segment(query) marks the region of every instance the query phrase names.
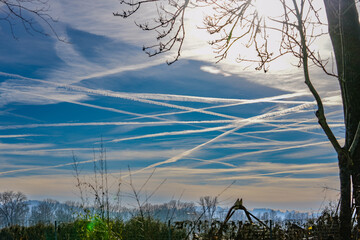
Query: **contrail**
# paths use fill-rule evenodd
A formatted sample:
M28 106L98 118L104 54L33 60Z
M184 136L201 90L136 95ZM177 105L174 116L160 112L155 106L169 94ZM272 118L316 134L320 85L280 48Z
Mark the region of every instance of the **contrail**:
M61 101L65 101L71 103L86 106L101 109L111 111L120 113L134 115L139 116L143 116L145 115L133 113L116 109L98 106L96 105L78 102L77 101L69 100L62 99ZM204 132L215 131L228 128L229 127L219 127L215 129L214 128L209 130L204 129L198 130L191 130L185 133L176 133L178 134L167 133L167 135L187 134L191 133L200 132ZM26 92L24 93L35 96L42 97L54 100L59 100L58 98L54 97L45 96L43 95ZM167 136L163 133L161 134L154 134L151 136L144 136L147 137L165 136ZM124 141L120 139L114 139L116 140L112 140L115 142ZM139 137L135 137L132 139L137 139L144 138L140 136ZM4 89L3 90L5 89L1 88L0 89ZM36 126L36 124L33 125ZM129 141L131 139L130 137ZM1 130L1 126L0 128Z
M184 135L189 134L197 133L201 133L208 132L217 131L234 127L234 124L229 124L229 125L218 127L208 128L197 130L186 130L182 131L166 132L151 134L144 135L132 137L111 140L110 142L118 142L130 140L141 139L146 138L150 138L162 136Z
M85 92L87 93L100 95L110 97L120 98L139 102L155 105L171 108L197 112L209 115L212 115L228 119L241 119L241 118L229 115L203 110L198 109L189 107L181 106L173 104L161 102L134 97L130 94L126 93L121 93L115 92L108 90L96 90L78 86L71 86L65 85L67 86L62 86L66 89L73 90L81 92Z
M116 139L112 140L112 142L116 142L128 140L139 139L146 137L146 138L153 137L172 135L178 135L194 133L206 132L213 131L224 130L224 129L233 127L237 125L246 123L246 125L250 124L259 123L264 123L264 119L276 116L276 117L285 115L286 114L306 108L312 105L312 104L307 103L295 107L270 113L268 113L252 117L245 119L238 120L231 124L224 126L221 127L207 128L199 130L188 130L173 132L167 132L154 134L150 134L146 135L127 138L120 139ZM240 125L241 127L244 125Z
M237 127L232 129L225 132L210 140L195 147L180 154L161 162L155 163L143 168L136 171L131 174L136 174L148 169L157 167L165 164L174 163L183 158L187 156L205 146L219 139L236 131L242 127L243 126L239 126ZM123 177L127 177L130 175L127 175Z
M12 90L15 91L21 92L23 93L34 96L55 100L72 103L75 104L104 110L115 112L125 114L136 116L144 117L148 117L160 120L164 120L161 118L148 116L146 115L134 113L117 109L106 107L99 106L91 104L84 103L72 100L61 99L44 95L27 92L23 92L18 90ZM21 125L17 125L15 126L8 126L0 127L0 129L10 129L21 128ZM39 127L41 126L40 124L31 124L27 127L34 128ZM47 126L56 126L55 124L53 125L48 124ZM203 129L198 131L203 132ZM4 88L0 88L0 89L5 90ZM42 124L43 127L45 125L47 124ZM234 121L229 121L232 122Z
M23 77L19 75L14 75L10 74L2 73L3 75L12 76L19 78L35 81L47 84L51 84L60 87L70 90L72 90L94 94L111 97L121 98L150 104L157 105L189 111L198 112L210 115L213 115L225 118L232 119L240 119L240 118L224 114L216 113L209 111L182 106L167 103L159 102L154 101L146 99L142 99L141 97L137 97L133 94L125 93L114 92L109 90L98 90L90 89L85 87L77 86L73 86L56 83L50 82L43 80ZM287 98L305 95L305 93L292 93L278 96L259 99L249 100L244 100L242 101L255 102L260 102L264 100L274 100L283 98ZM173 94L169 96L174 96ZM311 103L306 103L309 104Z
M255 99L238 99L224 98L204 97L184 95L165 94L143 93L118 93L121 94L125 94L130 95L136 98L151 99L155 100L172 101L187 101L192 102L215 103L237 103L244 104L274 101L291 98L309 95L311 94L307 92L303 91L302 92L298 92L270 97L267 97ZM39 82L47 84L55 85L60 87L64 87L69 86L63 84L51 82L39 79L31 78L22 76L17 74L13 74L2 72L0 72L0 75L15 78ZM289 101L284 103L296 104L303 103L307 102L295 101ZM87 79L86 77L82 77L79 79ZM283 104L283 101L278 102Z
M195 112L195 108L194 110L190 110L174 112L163 113L159 114L149 115L149 117L156 117L165 116L174 115L185 114ZM196 110L200 110L202 111L210 109L218 108L222 108L234 106L241 105L241 103L233 103L229 104L221 105L207 107L203 108L196 109ZM130 120L136 120L144 118L142 117L136 117Z
M311 143L299 145L290 146L288 147L278 148L263 150L259 150L251 152L248 152L236 154L226 157L214 159L211 159L212 162L219 163L219 164L223 162L224 161L236 158L253 155L270 152L277 152L292 149L302 148L312 146L319 145L323 145L329 143L328 141L324 141L324 142L315 143ZM198 165L204 165L206 164L205 160L204 163Z
M207 180L218 181L231 180L250 179L263 179L263 177L281 174L286 174L293 173L291 174L306 173L318 173L325 169L322 168L318 169L314 168L313 169L309 169L289 170L281 171L266 173L260 174L256 174L244 176L237 176L218 178L209 179ZM334 166L328 167L327 171L328 170L330 170L334 173L338 171L338 167L336 165ZM303 179L298 179L299 181L303 181ZM312 179L307 179L310 180Z
M158 60L148 62L140 64L131 65L119 67L111 69L106 70L101 72L93 73L89 75L80 77L76 77L80 80L84 80L93 78L97 78L115 74L127 71L130 71L143 69L161 64L163 64L163 60L158 59Z
M31 134L32 135L28 134L21 134L17 135L0 135L0 138L19 138L30 137L37 136L41 136L43 135L39 135ZM1 126L0 129L2 129Z
M321 126L315 124L311 126L304 126L293 128L282 127L277 129L268 130L252 131L247 132L247 134L262 133L273 133L282 132L295 131L299 131L309 133L307 130L317 129L321 129ZM345 125L341 124L329 124L329 127L342 127ZM324 136L324 134L323 133L319 133L311 132L313 134Z
M135 94L122 93L118 93L110 91L98 90L89 89L84 87L76 86L65 86L61 84L48 82L43 80L26 78L15 74L15 77L19 77L25 79L42 82L43 83L52 84L63 87L66 89L68 89L85 92L99 94L105 96L119 97L135 101L145 102L146 103L164 106L175 108L185 109L185 112L201 112L207 114L219 116L225 118L236 119L240 119L240 118L232 116L206 111L206 110L190 108L171 104L165 103L154 102L154 101L131 97L131 95ZM271 97L249 100L237 100L242 102L238 104L242 104L245 102L257 102L281 99L305 95L305 93L290 93L292 94L287 94ZM147 97L152 96L162 97L166 96L169 98L176 96L177 95L153 94L148 94ZM305 104L314 104L314 102L308 102ZM91 106L93 105L83 104L81 105L87 106ZM150 116L153 118L160 119L155 116ZM190 97L188 96L181 96L181 98ZM196 99L200 99L202 97L195 97ZM213 100L215 98L207 98ZM145 116L143 115L140 117L142 118ZM140 96L138 93L136 96ZM77 104L81 104L78 101ZM144 117L150 117L149 115ZM266 125L272 125L267 123ZM8 73L4 75L9 75ZM101 108L100 106L96 108ZM121 113L126 113L125 111Z
M106 110L117 112L125 114L129 114L143 117L145 115L140 114L132 113L125 111L120 110L111 108L102 107L91 104L88 104L70 100L62 100L68 102L85 106L97 108L101 109ZM43 97L49 98L50 99L59 100L58 98L35 94L31 93L26 93L28 94ZM306 103L296 107L294 108L299 110L299 108L301 106L307 106L313 104L311 103ZM151 135L145 137L150 137L161 136L161 134L153 134ZM263 116L264 118L269 116L273 115L274 113L268 113ZM287 110L291 112L293 108L291 108L284 111L282 111L282 114L286 113ZM246 121L251 120L255 120L253 116L252 118L246 119L241 119ZM131 139L138 139L142 137L140 137L135 137ZM198 130L201 132L207 131L205 130ZM94 92L91 90L89 90L87 89L88 92ZM47 81L40 80L38 81L45 82ZM279 114L279 112L274 112L276 113L275 114ZM120 140L113 140L116 141L122 141ZM85 88L81 87L79 88L83 89ZM99 92L100 91L96 90L94 91ZM195 133L193 132L187 132L190 133ZM212 130L207 130L210 131L214 131ZM260 118L259 116L258 120ZM222 129L217 129L220 130Z
M193 158L189 158L187 159L194 160L206 163L215 163L220 164L226 166L235 168L236 166L233 164L228 163L224 162L219 162L212 160L207 159L205 160L206 159Z
M207 145L218 140L220 138L229 135L227 134L235 133L239 129L244 126L253 123L261 123L265 121L261 119L263 119L282 116L295 111L298 111L313 105L313 103L307 102L301 105L288 109L265 114L260 115L252 117L247 119L243 119L236 117L228 115L215 113L210 111L203 110L159 102L143 99L140 97L135 97L131 94L119 93L111 91L98 90L94 90L83 87L74 86L74 87L40 80L29 79L30 80L36 81L48 84L52 84L58 86L60 86L66 89L100 95L112 97L116 97L151 104L163 106L171 108L175 108L188 111L194 111L236 120L237 127L227 131L208 141L197 146L178 155L164 161L153 164L146 167L135 172L137 173L144 170L166 164L175 162L184 157L189 155L194 152ZM90 104L86 104L74 101L67 101L69 102L86 106L109 110L111 108L106 108L97 106ZM149 117L149 116L140 114L136 114L132 113L131 115L142 117ZM129 112L118 110L122 113L130 114ZM54 98L59 101L63 101L63 99L58 99ZM229 126L233 127L235 126L230 124ZM46 96L39 95L38 96L44 97ZM24 79L28 79L29 78L25 78L21 77Z
M0 129L15 129L28 128L51 127L67 127L90 126L112 126L135 125L142 125L147 126L145 125L156 126L180 124L185 124L183 125L191 124L209 124L230 123L234 123L235 120L206 120L202 121L169 121L147 122L93 122L71 123L62 123L40 124L32 124L16 125L4 126L0 126ZM27 136L27 135L8 135L10 136L16 136L20 137L23 136ZM0 138L4 137L9 136L7 135L0 135ZM28 135L30 136L35 136L33 135Z
M302 148L312 146L329 144L329 141L325 141L321 142L318 142L300 145L291 146L287 147L272 149L263 150L251 152L247 152L233 155L221 158L215 159L211 159L214 161L223 161L246 156L264 153L270 152L281 151L292 149Z
M132 93L130 94L138 98L150 99L154 100L173 101L193 102L214 103L234 103L247 104L263 102L271 102L276 101L281 99L285 99L303 96L311 94L304 92L294 92L296 93L285 94L271 97L267 97L255 99L238 99L222 98L204 97L184 95L163 94L143 93ZM301 101L286 101L284 102L292 104L307 103ZM281 103L284 101L278 101Z
M161 165L175 162L184 157L191 154L193 152L213 142L214 142L220 138L225 136L236 131L242 127L248 124L249 124L249 122L244 124L226 132L204 143L199 145L196 147L182 153L165 161L153 164L149 166L139 170L133 173L138 173L147 169L159 166ZM52 166L40 167L24 169L12 170L10 171L0 172L0 175L8 174L13 173L30 171L37 170L47 169L60 167L72 165L74 163L66 163L68 164L63 164ZM294 146L278 149L265 150L246 154L247 155L251 154L268 152L273 151L279 151L288 149L297 148L315 145L323 144L328 143L327 140L326 142L316 143L307 144ZM78 163L82 163L80 164L88 163L96 161L97 160L89 160L87 161L82 161ZM216 159L215 160L211 160L209 161L216 162L225 159ZM258 118L263 117L263 116L259 115ZM293 109L297 109L299 108L295 108Z
M48 99L55 100L63 102L66 102L79 105L88 107L93 108L109 111L119 113L124 114L141 117L147 117L147 115L130 112L117 109L113 108L105 107L100 106L86 103L79 102L74 100L68 100L63 98L59 98L51 96L38 94L27 92L22 91L18 90L11 90L13 91L20 92L29 95L40 97ZM8 89L0 88L2 90L6 90Z
M338 169L337 163L327 163L305 164L301 165L287 164L273 164L269 162L263 162L257 165L253 164L246 164L240 167L237 166L233 168L217 168L195 169L187 167L165 167L161 169L158 169L158 171L175 171L182 172L179 174L204 174L208 175L208 174L231 173L247 173L261 170L262 171L272 171L276 170L278 172L270 172L265 174L272 175L287 173L301 173L312 172L317 171L318 172L324 169Z
M282 116L290 113L296 111L303 109L312 104L303 104L295 107L270 113L268 113L252 117L247 119L240 120L239 119L237 124L239 124L237 127L227 131L208 141L199 145L180 154L161 162L155 163L143 168L136 171L133 174L139 173L145 170L163 165L165 164L174 163L183 158L189 155L205 146L216 141L221 138L235 132L241 128L252 123L253 121L257 121L266 118L277 116ZM130 175L126 175L127 178ZM242 124L240 123L243 122ZM215 161L217 160L216 158Z
M280 132L295 131L299 131L307 133L309 133L308 129L309 130L316 129L320 129L320 124L316 123L316 125L309 126L304 124L305 123L313 123L318 122L314 115L314 118L303 120L294 121L294 123L279 125L272 125L277 128L271 130L261 131L247 132L250 133L271 133ZM330 127L343 127L343 121L328 121ZM327 116L330 116L338 113L340 111L334 111L336 112L328 113ZM310 132L314 134L323 136L323 133ZM340 122L340 124L331 123L331 125L330 122ZM290 128L292 127L296 127L299 126L298 128ZM271 123L267 123L268 126Z
M1 73L2 75L14 77L22 79L34 81L63 88L67 90L82 92L104 96L111 97L120 98L134 101L166 107L178 109L192 111L210 115L218 116L223 118L232 119L240 119L240 118L224 114L216 113L210 111L202 110L198 110L194 108L176 105L174 104L159 102L135 97L131 94L127 93L121 93L108 90L102 90L90 89L85 87L77 86L73 86L51 82L39 79L29 78L18 75L13 74ZM60 101L62 100L57 100Z
M223 108L237 106L246 104L250 104L247 102L241 102L239 103L235 103L219 105L201 108L197 109L200 110L206 110L218 108ZM192 110L186 110L188 111L183 111L164 113L152 115L150 115L148 116L156 117L172 115L186 114L188 113L195 112ZM274 102L286 104L303 104L307 103L311 104L315 104L315 102L305 101L263 101L266 102ZM130 120L136 120L144 118L142 117L137 117ZM251 102L254 103L256 102ZM249 101L251 101L250 99Z
M213 149L225 148L238 149L256 149L261 148L265 146L267 147L272 146L277 146L281 145L286 146L292 145L291 146L295 145L299 145L310 142L309 140L301 141L285 141L267 140L269 141L259 142L247 142L235 143L231 143L217 144L210 147Z
M32 168L20 169L7 171L1 172L0 171L0 175L10 174L13 173L26 172L30 171L39 170L49 169L62 167L67 166L74 165L74 163L65 163L67 164L62 164L50 166L36 167ZM89 160L77 162L77 164L82 164L95 162L100 160Z

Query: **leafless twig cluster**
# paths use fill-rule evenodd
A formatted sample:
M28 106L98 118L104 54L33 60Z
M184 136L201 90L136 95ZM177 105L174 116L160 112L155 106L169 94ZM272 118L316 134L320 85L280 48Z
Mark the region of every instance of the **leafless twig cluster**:
M208 43L214 47L214 51L218 62L226 58L231 50L234 50L235 46L239 44L246 48L254 47L257 57L253 59L248 56L243 56L240 52L237 60L240 62L250 62L258 64L256 70L268 71L270 63L284 55L288 54L292 54L299 60L298 67L302 67L302 60L301 41L297 21L297 14L291 1L287 0L279 0L279 6L283 8L282 13L277 16L261 16L258 11L255 4L256 0L234 0L228 1L206 0L169 0L165 1L161 0L120 0L121 4L127 6L121 13L114 13L115 16L127 18L133 15L143 7L152 8L156 8L158 16L151 21L135 24L144 31L153 31L157 32L156 44L148 46L144 46L143 49L150 57L176 49L176 54L174 60L166 62L170 65L179 59L185 38L185 20L188 8L203 8L210 11L208 15L203 18L203 27L209 34L216 35L216 39ZM330 71L327 67L330 59L322 59L319 53L310 48L316 39L328 33L324 29L325 24L321 20L319 16L320 9L315 7L312 0L300 0L301 10L300 14L303 22L302 27L306 40L306 44L309 58L313 64L323 69L326 74L336 77L333 67ZM274 39L270 38L272 34L279 34L281 35L277 50L271 49L269 46Z
M36 33L43 35L48 36L53 34L57 39L61 41L66 41L57 34L53 24L58 21L49 14L50 6L47 0L0 0L0 21L4 21L8 23L12 35L16 40L15 28L17 24L20 24L29 34Z

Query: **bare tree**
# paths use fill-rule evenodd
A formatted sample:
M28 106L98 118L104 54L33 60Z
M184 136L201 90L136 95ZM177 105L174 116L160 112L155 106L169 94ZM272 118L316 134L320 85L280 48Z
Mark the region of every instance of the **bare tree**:
M55 212L55 217L56 221L61 222L71 222L75 220L75 213L79 211L80 208L76 203L69 201L66 202L58 205Z
M4 225L5 226L10 226L19 224L24 224L24 222L29 210L28 205L26 202L27 198L24 194L20 192L6 191L1 193L0 194L0 220Z
M206 196L202 196L201 198L200 196L199 204L201 207L204 214L205 220L208 220L210 225L216 210L216 209L218 205L218 198L216 197Z
M56 220L55 217L56 212L59 206L59 202L55 200L51 199L46 199L42 201L36 206L35 206L31 209L31 213L30 220L33 223L42 223L49 224Z
M360 114L360 98L358 94L360 90L360 29L359 18L356 5L360 1L354 0L323 0L328 22L323 24L319 16L322 9L315 7L314 0L277 0L283 11L277 16L263 17L258 12L256 5L256 0L165 0L121 0L120 3L126 6L122 12L113 15L125 18L133 15L145 6L157 10L158 16L152 21L135 24L145 31L157 31L156 43L142 48L150 57L175 49L175 58L167 64L173 63L179 59L186 34L185 19L190 8L210 7L213 14L204 17L204 27L209 33L217 36L216 40L209 42L214 46L218 61L225 59L230 51L234 51L234 46L239 43L252 47L257 55L257 59L252 59L246 56L239 56L238 60L257 63L256 70L268 71L270 63L283 55L291 54L299 60L298 66L303 68L305 83L315 99L317 104L316 116L321 127L331 143L338 156L341 191L340 224L342 239L350 239L352 207L356 208L358 224L360 220ZM321 97L312 83L309 68L310 64L318 66L327 74L338 78L343 102L345 125L345 145L341 146L326 120L324 108ZM311 47L315 39L324 34L329 34L331 39L336 61L337 73L328 70L327 65L329 61L321 58ZM278 51L274 51L269 48L269 36L268 31L279 32L279 41ZM352 205L351 196L351 176L353 184L352 188L355 201ZM327 24L328 32L316 31Z
M47 36L53 35L59 40L64 41L58 35L53 25L57 20L52 17L49 13L50 7L48 0L0 0L0 21L4 21L7 22L10 29L10 31L14 38L16 38L15 28L19 25L24 28L27 32L31 34L36 33Z

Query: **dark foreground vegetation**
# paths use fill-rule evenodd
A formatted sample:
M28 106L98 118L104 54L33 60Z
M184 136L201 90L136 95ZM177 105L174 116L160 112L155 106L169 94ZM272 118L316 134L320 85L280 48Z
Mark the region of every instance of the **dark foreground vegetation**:
M56 226L56 233L54 224L44 224L40 223L34 226L26 227L17 225L7 228L0 229L0 240L43 240L58 239L67 240L98 239L109 240L132 239L159 239L186 239L186 234L185 230L176 229L172 226L168 227L168 225L152 218L145 218L135 217L125 223L123 221L113 220L105 221L97 217L93 217L86 220L79 220L69 223L62 223Z
M313 239L322 240L339 239L339 220L338 215L326 208L319 217L315 219L309 219L305 222L287 221L279 222L255 220L251 221L229 221L224 224L224 221L216 220L211 221L198 219L193 221L186 220L166 223L148 216L135 216L126 221L114 219L104 219L98 216L88 216L80 218L70 223L50 224L39 223L28 227L16 225L9 227L0 229L0 240L58 240L96 239L111 240L177 240L186 239L190 240L201 239L216 240L223 239L230 240L261 239L266 240L289 239L293 240L304 239ZM359 239L355 231L353 232L352 239Z

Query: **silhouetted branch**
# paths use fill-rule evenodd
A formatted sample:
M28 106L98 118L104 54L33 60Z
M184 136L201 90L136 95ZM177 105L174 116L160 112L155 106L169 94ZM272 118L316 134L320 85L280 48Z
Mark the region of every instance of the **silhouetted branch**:
M29 34L36 33L43 35L48 36L52 34L60 41L65 41L62 37L61 39L52 25L58 21L49 14L50 6L47 0L0 0L0 21L6 21L9 25L12 36L16 39L16 35L14 30L17 21L20 21L23 27ZM48 29L48 31L42 29L40 24L44 24Z
M179 59L184 41L185 37L185 26L184 21L186 9L189 3L189 0L185 0L181 5L178 1L169 0L168 5L171 11L166 8L161 4L160 6L156 5L158 12L158 18L154 19L151 23L147 22L143 23L134 22L139 28L145 31L156 31L158 35L156 36L157 43L153 45L143 47L143 51L151 57L159 54L167 52L173 49L176 44L177 50L176 54L175 59L171 61L166 61L169 65L173 63ZM123 0L119 2L131 8L130 10L125 10L121 13L113 13L114 16L118 16L126 18L132 15L139 10L141 6L150 3L157 3L162 1L156 0L133 1L129 0Z
M195 8L206 7L211 7L212 13L204 17L203 24L205 26L199 28L206 29L209 34L216 35L216 39L209 42L214 48L216 62L220 62L228 56L229 51L231 51L237 43L244 43L246 48L253 47L257 56L256 60L248 57L250 56L238 56L237 62L246 62L259 63L255 70L261 70L268 71L270 63L289 53L299 59L299 68L301 65L301 43L300 36L297 29L296 16L296 10L283 0L279 0L283 8L283 14L279 16L268 17L260 16L252 0L225 1L207 0L169 0L165 1L157 0L142 0L138 1L130 0L121 0L119 3L126 6L131 9L123 10L123 13L114 13L114 16L119 16L125 18L130 17L142 7L152 8L156 7L158 16L150 22L136 23L139 28L145 31L154 31L158 34L156 38L157 43L148 46L144 46L143 49L150 57L176 49L175 59L166 63L171 64L179 59L185 38L185 26L184 22L186 10L190 6ZM305 37L308 50L308 56L314 64L322 69L326 74L336 77L335 73L327 71L326 66L329 60L324 60L317 54L310 50L311 44L319 37L328 32L316 32L317 27L323 25L318 13L320 9L316 9L313 4L313 0L304 0L299 13L303 19ZM269 35L268 30L278 31L282 34L281 41L277 52L269 48Z

